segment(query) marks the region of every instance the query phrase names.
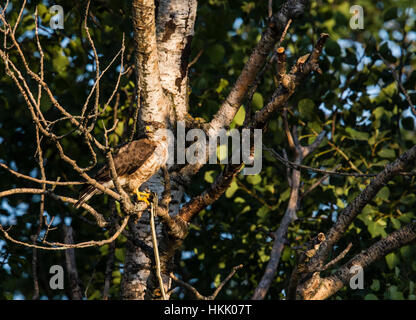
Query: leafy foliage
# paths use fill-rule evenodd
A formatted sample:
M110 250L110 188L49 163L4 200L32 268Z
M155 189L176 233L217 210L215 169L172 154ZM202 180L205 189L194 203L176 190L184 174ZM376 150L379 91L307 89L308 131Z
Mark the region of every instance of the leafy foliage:
M379 57L394 65L412 101L416 101L416 59L415 53L416 8L412 1L363 1L365 27L362 31L349 28L349 2L336 0L311 1L311 8L305 16L292 24L282 45L286 48L289 66L310 50L318 35L323 32L330 35L320 62L322 73L311 76L293 96L289 103L293 111L289 118L290 123L299 125L301 143L311 143L323 128L328 132L328 138L315 153L305 160L305 164L315 167L332 168L339 164L347 171L376 173L416 142L415 119L390 70ZM262 173L255 176L240 176L215 204L202 211L194 221L177 260L177 271L203 294L210 294L236 264L244 265L217 298L249 299L259 281L268 261L273 241L268 233L276 230L286 208L290 193L285 167L264 150ZM200 0L198 6L198 14L190 60L203 52L190 71L190 114L209 120L227 95L257 41L266 22L267 1L244 1ZM60 1L65 11L65 26L63 30L49 30L51 1L29 1L23 20L17 31L30 66L37 71L39 54L34 37L34 12L37 7L42 27L41 40L45 55L45 78L68 111L79 114L95 75L94 59L82 28L84 4L78 1ZM271 299L284 298L290 274L295 264L296 248L320 232L326 232L343 209L370 181L363 178L331 176L302 200L297 220L290 226L278 273L266 298ZM358 253L379 239L415 219L416 191L415 179L401 176L386 185L364 209L340 242L334 256L352 242L353 247L348 256ZM0 63L0 161L26 175L40 176L35 159L36 147L33 143L34 127L24 102ZM416 250L414 246L406 246L372 265L365 272L365 290L342 289L333 299L416 299ZM133 65L130 12L130 1L97 1L92 4L91 15L88 22L103 68L108 65L121 46L122 33L126 34L126 60L129 65ZM31 298L33 293L32 250L0 240L0 299ZM30 236L36 232L40 198L36 196L14 195L1 199L0 224L16 226L9 231L22 241L30 242ZM109 247L76 250L79 275L88 299L101 299ZM105 238L109 234L79 219L79 213L70 206L46 200L48 222L54 216L54 226L71 221L77 242ZM117 115L121 122L110 139L115 145L131 131L134 106L134 72L122 80ZM69 296L68 292L49 290L49 266L56 264L65 265L63 252L38 252L41 297L61 299ZM69 167L62 167L53 146L44 141L47 177L72 180L76 177ZM126 240L122 235L116 242L115 263L110 294L111 298L119 298ZM264 144L279 151L288 147L281 118L274 117L264 138ZM219 165L206 167L195 178L187 192L188 198L199 194L212 182L221 169ZM252 112L265 104L273 91L275 70L271 68L266 74L253 98ZM79 138L63 139L63 147L83 165L88 166L89 149ZM110 96L117 76L117 68L113 67L105 74L102 84L103 96ZM23 181L0 169L0 190L21 186ZM111 127L114 108L110 106L100 120L95 135L103 137L102 119L106 127ZM322 176L302 170L303 192ZM42 100L41 109L51 117L60 117L48 98ZM12 1L9 22L14 23L18 18L19 3ZM234 120L233 127L241 125L248 110L242 107ZM107 208L107 197L92 200L94 206ZM63 236L57 231L51 231L48 238L61 242ZM190 298L190 293L180 288L174 298ZM57 122L57 126L63 135L70 129ZM274 1L275 10L283 1ZM11 59L21 67L16 55ZM77 193L79 187L73 187L72 195ZM26 187L38 187L29 183Z

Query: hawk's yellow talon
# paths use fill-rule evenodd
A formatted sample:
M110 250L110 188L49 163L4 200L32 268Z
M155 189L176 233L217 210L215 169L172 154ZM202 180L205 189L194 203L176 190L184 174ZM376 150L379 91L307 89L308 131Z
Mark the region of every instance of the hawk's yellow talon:
M137 189L133 191L137 198L137 201L142 201L146 203L148 205L150 205L149 199L151 195L150 193L142 192L141 192Z

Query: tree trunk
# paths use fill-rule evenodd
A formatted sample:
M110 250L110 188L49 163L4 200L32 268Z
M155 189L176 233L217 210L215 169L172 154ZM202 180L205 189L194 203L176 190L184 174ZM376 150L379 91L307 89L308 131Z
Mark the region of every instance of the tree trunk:
M174 123L178 120L184 120L188 109L188 63L190 51L190 45L194 31L197 1L161 0L156 9L152 1L133 1L133 26L140 32L141 27L151 20L151 13L157 11L155 40L157 44L158 59L153 61L152 51L153 42L146 39L138 39L139 32L135 32L137 83L140 90L140 123L157 119L165 122L168 128L172 128ZM148 252L152 247L152 240L149 219L149 212L145 212L139 221L130 221L129 226L130 238L126 249L125 266L122 283L122 299L161 299L159 285L154 270L153 251ZM160 255L162 275L166 293L170 289L171 283L169 275L173 265L173 254L181 242L167 235L162 224L156 218L156 230ZM171 200L168 213L173 216L179 212L179 206L182 201L184 190L183 185L172 179L171 184ZM159 172L142 186L154 192L160 197L164 190L164 176ZM148 66L153 63L158 65L159 74L152 73L153 69ZM143 52L149 52L149 61L143 58ZM156 91L159 83L162 90ZM144 21L143 16L150 20Z

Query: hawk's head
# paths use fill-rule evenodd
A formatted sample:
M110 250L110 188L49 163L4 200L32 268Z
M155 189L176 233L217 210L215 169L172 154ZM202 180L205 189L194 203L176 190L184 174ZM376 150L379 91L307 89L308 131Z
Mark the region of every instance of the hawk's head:
M144 127L145 135L151 140L160 142L161 141L167 141L168 130L165 128L164 124L157 122L147 122Z

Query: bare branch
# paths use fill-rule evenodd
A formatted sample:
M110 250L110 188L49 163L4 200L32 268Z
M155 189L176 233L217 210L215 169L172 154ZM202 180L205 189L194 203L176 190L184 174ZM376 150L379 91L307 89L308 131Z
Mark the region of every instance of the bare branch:
M349 251L352 247L352 243L349 243L347 247L335 258L329 262L318 271L324 271L326 270L333 265L334 265L344 258L345 256Z
M280 155L273 149L263 145L263 149L271 153L276 159L287 167L294 169L308 170L313 172L318 173L329 175L342 176L349 176L353 177L368 178L375 177L379 174L374 173L374 174L367 173L369 174L352 173L335 171L320 169L305 165L295 163L286 159ZM414 176L416 175L415 171L407 172L402 171L398 173L398 175L407 176Z
M84 25L84 29L86 33L88 41L93 51L95 64L96 74L95 79L95 88L96 96L95 94L94 113L95 117L94 118L90 130L91 131L96 120L96 118L98 114L99 98L100 92L99 84L100 73L99 60L97 52L95 48L95 46L88 29L87 22L88 15L90 3L92 1L88 0L85 12ZM82 111L81 117L82 116L84 116L85 111L85 107Z
M200 195L194 198L183 206L180 211L178 215L180 217L185 221L188 222L192 219L194 215L201 211L202 209L218 200L219 198L226 190L230 185L236 175L240 172L243 167L243 164L236 165L226 165L224 169L221 173L216 179L214 183Z
M83 242L75 244L70 244L55 242L50 242L44 241L47 246L41 246L33 244L26 243L15 239L9 235L7 231L0 224L0 231L4 234L5 238L12 242L23 246L40 249L45 250L67 250L71 248L83 248L95 246L102 246L110 243L117 239L122 232L126 226L130 216L126 216L123 221L122 225L120 227L113 235L113 236L108 239L104 240L96 241L90 240L92 241Z
M306 55L298 59L297 63L292 68L289 74L284 75L279 86L276 90L267 104L260 110L256 112L253 118L251 126L255 128L260 128L264 127L268 120L274 112L283 107L294 92L296 87L300 84L302 80L314 70L319 70L318 63L318 59L323 49L324 44L328 38L328 34L321 34L311 54Z
M405 97L409 105L410 109L414 116L416 116L416 110L415 106L412 101L407 91L403 86L402 82L401 82L398 74L394 66L388 63L381 55L382 54L378 54L378 55L384 63L391 71L395 80L397 83L399 89L401 90Z
M156 266L156 275L158 279L159 283L159 286L163 300L168 300L165 291L163 280L161 275L161 271L159 253L157 238L154 219L155 211L155 205L157 208L157 196L154 196L154 198L151 204L150 215L150 224L152 237L152 241L154 253L154 258Z
M212 133L214 133L219 129L230 124L242 102L247 91L254 81L258 73L266 61L267 57L272 50L276 42L282 35L289 19L294 19L300 16L303 12L308 1L306 0L288 0L283 5L281 9L274 15L270 19L269 26L263 34L261 39L253 51L229 94L210 123Z
M323 261L325 260L334 244L339 240L351 223L369 201L376 195L378 191L416 159L416 146L414 146L405 152L397 159L393 162L387 165L384 170L377 175L371 182L344 210L326 236L326 240L322 244L318 252L310 261L308 265L311 270L319 269L323 265Z
M324 175L313 184L304 192L300 195L300 200L304 199L303 198L317 187L331 175L328 173L327 173ZM337 169L342 166L339 164L332 170L337 170Z
M297 293L298 297L307 300L322 300L328 298L342 288L350 279L354 274L350 272L351 266L359 266L365 268L377 260L405 245L412 242L416 239L416 224L415 221L392 233L385 238L380 240L364 251L354 257L341 267L332 275L323 279L319 276L319 272L315 272L309 280L298 287Z
M289 200L286 211L278 228L274 234L274 240L272 250L270 254L270 259L261 280L256 288L252 297L253 300L260 300L264 299L275 276L283 249L286 242L286 234L291 223L297 219L297 213L300 201L300 194L301 178L300 171L296 169L292 169L291 174L289 179L291 191ZM320 143L315 141L323 138L317 138L310 146L303 147L300 144L297 137L296 126L293 127L292 134L290 131L286 116L284 116L285 129L288 141L291 146L295 151L295 163L300 164L305 156L314 151Z
M193 293L197 300L214 300L224 286L234 275L237 271L243 267L242 263L241 265L235 266L230 273L220 284L213 293L212 295L208 296L204 296L199 293L194 287L178 278L172 273L171 272L170 276L173 280Z

